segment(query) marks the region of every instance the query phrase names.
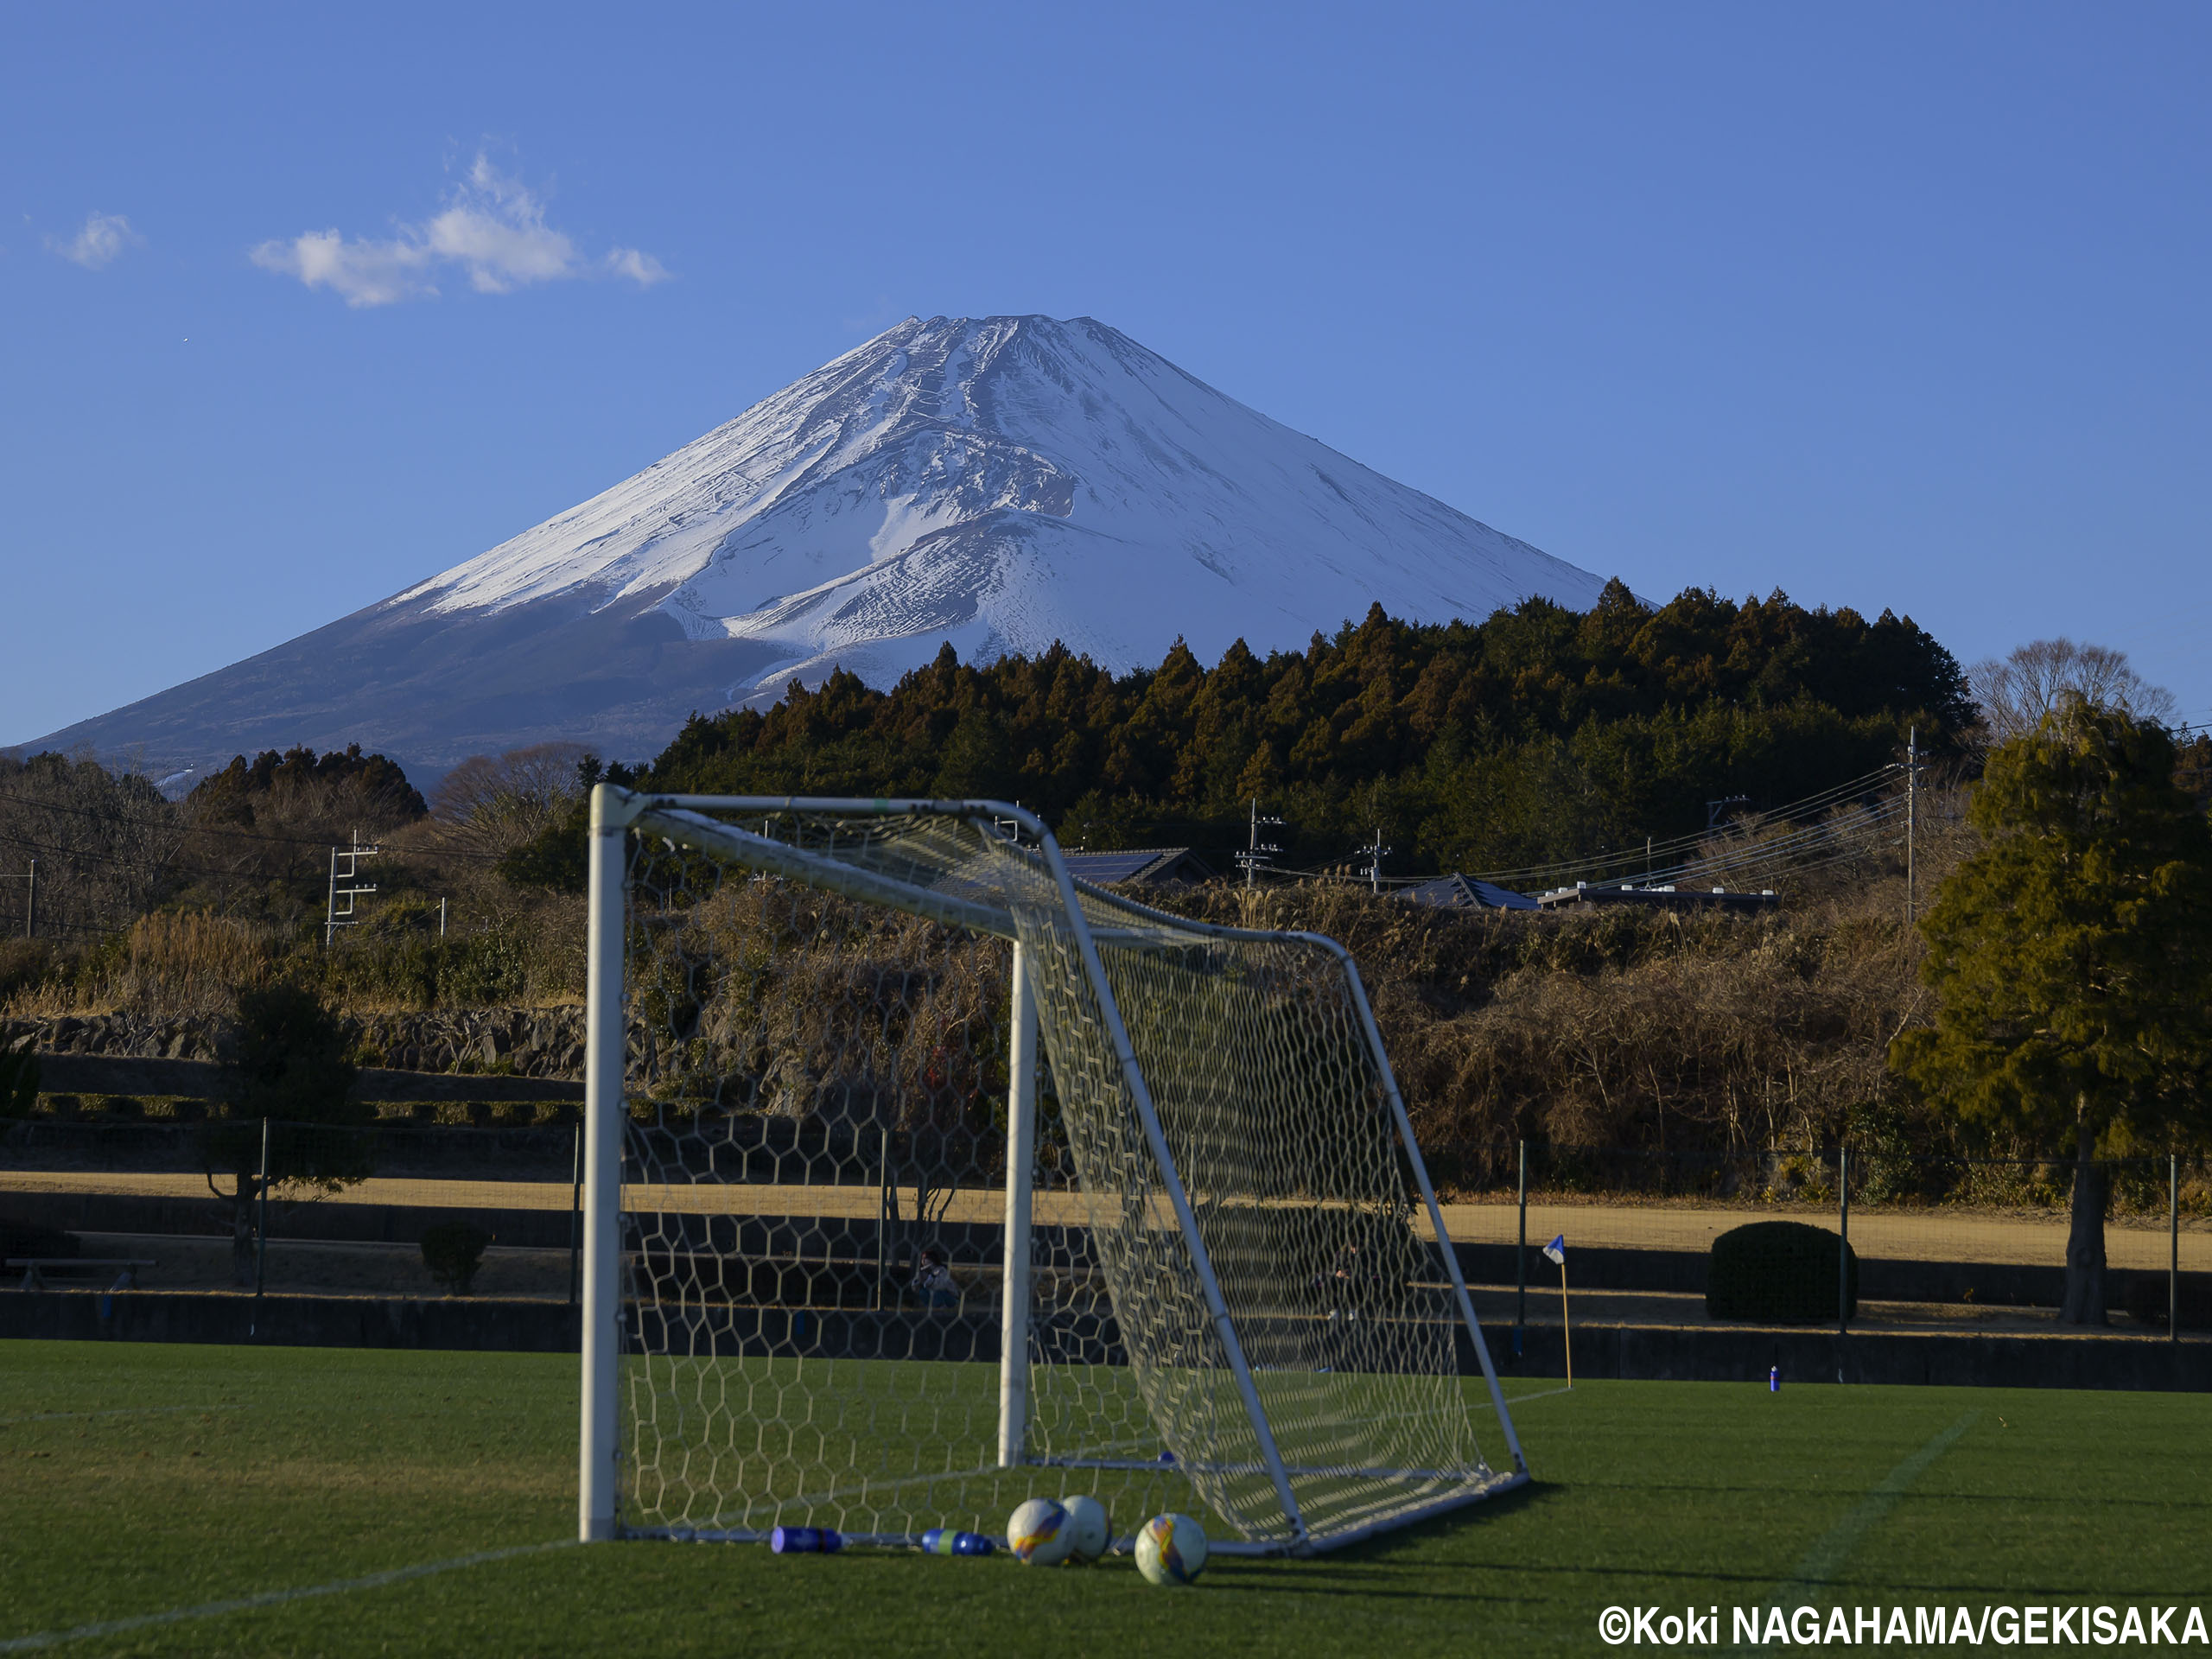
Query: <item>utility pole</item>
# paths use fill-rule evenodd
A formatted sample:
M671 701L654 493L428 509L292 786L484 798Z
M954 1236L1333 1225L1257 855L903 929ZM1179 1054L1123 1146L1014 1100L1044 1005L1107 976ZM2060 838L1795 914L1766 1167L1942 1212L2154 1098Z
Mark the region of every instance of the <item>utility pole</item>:
M1259 836L1262 826L1281 826L1284 821L1280 817L1259 815L1255 797L1251 803L1249 836L1247 851L1236 855L1236 861L1244 873L1246 888L1255 886L1256 871L1268 866L1268 855L1282 850L1279 844L1261 842Z
M1916 727L1916 723L1909 728L1907 776L1907 881L1906 929L1909 937L1916 922L1916 774L1917 767Z
M359 861L378 855L380 847L359 843L358 832L350 832L348 848L332 847L326 913L326 950L334 944L336 931L341 927L354 925L356 898L377 893L377 887L359 881Z
M1379 823L1376 826L1374 843L1357 850L1367 855L1369 861L1364 870L1370 879L1371 892L1378 895L1380 892L1380 874L1383 857L1394 849L1382 844L1381 839L1381 830Z

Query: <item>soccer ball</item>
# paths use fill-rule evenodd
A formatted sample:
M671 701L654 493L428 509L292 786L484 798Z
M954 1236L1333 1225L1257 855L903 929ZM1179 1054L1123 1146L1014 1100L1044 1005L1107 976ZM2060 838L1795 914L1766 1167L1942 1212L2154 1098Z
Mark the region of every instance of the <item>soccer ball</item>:
M1072 1538L1071 1559L1085 1563L1095 1561L1105 1552L1110 1541L1110 1520L1105 1506L1096 1497L1080 1496L1062 1500L1067 1515L1067 1529Z
M1204 1568L1209 1550L1204 1531L1188 1516L1172 1513L1157 1516L1144 1524L1137 1535L1135 1552L1136 1565L1146 1580L1160 1586L1193 1583Z
M1007 1528L1008 1548L1025 1564L1051 1566L1066 1560L1076 1541L1076 1532L1065 1507L1050 1498L1033 1498L1021 1503L1009 1518Z

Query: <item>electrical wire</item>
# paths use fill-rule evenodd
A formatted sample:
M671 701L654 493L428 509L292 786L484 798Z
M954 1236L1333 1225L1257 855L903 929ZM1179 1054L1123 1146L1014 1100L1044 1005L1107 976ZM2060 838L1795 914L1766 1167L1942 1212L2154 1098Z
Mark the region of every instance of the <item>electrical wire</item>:
M1483 872L1475 878L1503 885L1552 876L1565 876L1634 864L1705 843L1720 831L1717 826L1706 830L1650 842L1646 848L1630 848L1576 860ZM1853 795L1866 793L1875 782L1902 769L1899 763L1893 763L1758 816L1758 823L1770 824L1802 821L1811 815L1824 812Z
M252 841L268 843L328 848L334 844L324 838L268 835L210 823L193 823L183 826L186 834L202 833L227 839ZM64 812L99 819L111 818L113 815L93 809L37 799L19 799L14 804L27 810ZM440 848L433 855L495 861L503 855Z
M1705 842L1720 830L1718 826L1699 832L1650 842L1644 848L1633 847L1574 860L1484 873L1482 879L1503 881L1573 873L1629 864ZM1872 782L1897 769L1893 765L1759 816L1762 823L1787 823L1827 810L1853 793L1864 793Z

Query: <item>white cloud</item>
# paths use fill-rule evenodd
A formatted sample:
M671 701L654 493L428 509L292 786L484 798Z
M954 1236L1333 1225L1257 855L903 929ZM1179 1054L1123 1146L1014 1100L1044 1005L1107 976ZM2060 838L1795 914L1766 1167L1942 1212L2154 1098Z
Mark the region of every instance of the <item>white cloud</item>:
M617 248L609 251L604 261L605 267L610 273L635 282L641 287L649 287L670 278L671 275L657 258L637 249Z
M250 251L253 262L266 270L297 277L308 287L327 286L354 307L377 306L438 292L424 273L429 260L427 250L409 242L346 242L336 228L304 233L289 243L267 241Z
M503 294L533 283L606 274L651 286L671 275L658 259L636 249L616 248L594 262L581 255L571 238L546 224L543 204L527 187L499 172L481 152L435 216L419 224L402 225L391 240L346 239L334 229L263 243L250 251L255 264L314 287L328 287L353 307L371 307L438 294L435 275L441 269L457 269L480 293Z
M143 245L145 238L133 231L124 215L92 213L74 237L66 240L49 236L45 239L48 249L89 270L104 268L130 246Z

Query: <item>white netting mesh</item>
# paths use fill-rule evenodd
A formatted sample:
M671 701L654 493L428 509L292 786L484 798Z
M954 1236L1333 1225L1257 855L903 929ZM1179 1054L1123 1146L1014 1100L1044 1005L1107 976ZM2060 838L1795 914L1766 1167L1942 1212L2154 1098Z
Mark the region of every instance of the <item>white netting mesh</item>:
M632 840L628 918L625 1530L747 1534L798 1523L891 1539L945 1525L995 1533L1027 1496L1096 1491L1122 1525L1176 1506L1256 1544L1322 1542L1501 1484L1476 1446L1460 1361L1468 1337L1435 1251L1344 963L1325 942L1282 935L1224 935L1085 889L1078 894L1111 999L1100 998L1049 858L980 814L793 809L648 813ZM1039 1103L1024 1465L997 1467L1007 1134L1009 936L1021 941L1049 1063ZM1117 1010L1229 1318L1220 1329L1111 1030ZM1233 1342L1279 1457L1253 1421Z

